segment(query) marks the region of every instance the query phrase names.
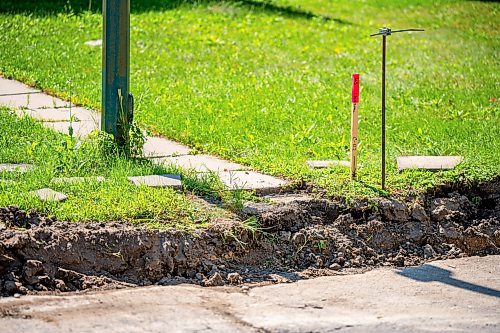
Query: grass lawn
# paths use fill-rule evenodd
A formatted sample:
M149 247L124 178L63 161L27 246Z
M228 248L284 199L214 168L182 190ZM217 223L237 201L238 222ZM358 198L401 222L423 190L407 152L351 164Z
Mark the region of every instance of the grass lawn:
M55 216L61 220L74 221L88 220L107 221L126 220L158 228L175 227L179 229L191 229L205 226L214 219L222 216L222 212L191 199L183 193L167 188L136 187L125 178L132 175L162 174L176 171L153 165L143 160L134 160L118 157L111 157L103 153L98 137L78 143L67 135L59 134L45 128L28 117L19 118L9 111L0 107L0 163L32 163L35 167L27 173L0 171L0 208L14 203L24 209L35 209L40 212ZM29 192L47 187L66 194L69 198L62 203L42 202ZM78 176L85 177L98 175L106 177L105 182L89 181L72 184L60 184L53 181L53 177L69 177ZM199 189L203 186L213 185L208 182L196 181L186 174L188 189Z
M368 37L384 24L394 28L426 28L426 33L400 34L388 37L388 186L392 192L413 188L424 188L446 180L467 179L483 179L500 174L500 108L498 103L500 62L500 4L486 1L376 0L371 1L351 0L274 0L266 5L258 1L206 1L132 0L131 89L137 100L136 118L142 126L153 132L186 143L192 147L252 166L256 169L295 180L302 179L324 188L332 195L373 195L378 193L380 156L380 38ZM101 48L84 45L87 41L101 38L102 20L99 1L69 0L1 0L0 5L0 74L18 79L63 97L74 94L79 103L100 109ZM350 120L350 77L355 71L361 74L359 182L349 183L347 168L310 171L304 163L309 159L348 159ZM434 173L419 171L397 173L396 155L465 155L465 161L454 171ZM68 80L72 81L72 92Z

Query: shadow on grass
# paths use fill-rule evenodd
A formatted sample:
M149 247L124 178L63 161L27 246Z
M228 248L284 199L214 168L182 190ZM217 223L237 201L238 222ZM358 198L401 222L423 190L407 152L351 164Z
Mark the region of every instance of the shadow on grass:
M500 291L453 278L452 273L448 270L431 265L427 264L419 267L406 268L397 273L400 275L420 282L438 282L462 289L493 297L500 298Z
M139 13L151 11L162 11L174 9L182 5L211 4L222 3L231 4L245 8L272 14L281 15L288 18L311 19L315 18L345 24L352 24L342 19L318 14L292 6L282 6L266 0L261 1L255 0L229 0L223 1L209 0L131 0L131 11L134 13ZM87 11L91 11L97 13L102 11L102 0L39 0L35 1L31 0L0 0L0 13L28 13L41 16L62 13L73 13L78 14Z

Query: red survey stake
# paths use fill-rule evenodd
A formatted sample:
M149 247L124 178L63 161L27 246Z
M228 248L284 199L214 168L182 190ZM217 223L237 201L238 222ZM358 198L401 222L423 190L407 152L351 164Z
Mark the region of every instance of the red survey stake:
M359 92L360 78L359 74L352 74L352 101L351 124L351 142L350 149L351 147L350 156L350 172L352 180L356 179L357 167L357 159L358 137L358 114L359 96Z

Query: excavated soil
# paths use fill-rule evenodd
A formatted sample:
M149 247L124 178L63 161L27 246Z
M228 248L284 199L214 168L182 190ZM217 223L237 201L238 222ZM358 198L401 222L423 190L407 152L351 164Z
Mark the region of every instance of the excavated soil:
M355 273L381 266L410 266L433 260L476 255L500 254L500 177L490 182L479 184L455 184L433 189L427 193L402 199L386 198L359 201L351 206L338 202L299 195L288 195L269 198L271 203L249 203L244 206L242 221L254 216L259 222L259 231L248 227L239 220L215 224L211 228L190 233L178 231L154 231L124 223L67 223L20 210L14 206L0 208L0 292L4 296L32 293L76 291L89 289L116 288L127 286L189 282L209 286L255 282L266 283L288 282L312 276Z

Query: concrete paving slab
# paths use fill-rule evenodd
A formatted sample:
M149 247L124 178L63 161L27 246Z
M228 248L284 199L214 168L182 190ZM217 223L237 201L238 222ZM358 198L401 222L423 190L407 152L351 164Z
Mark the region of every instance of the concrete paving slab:
M54 108L32 109L20 109L14 112L19 115L26 115L38 120L54 122L69 122L71 116L74 121L90 121L99 122L101 117L99 113L94 111L79 107L71 107L71 113L69 108Z
M29 193L36 196L41 200L44 201L52 201L61 202L67 199L68 197L64 194L53 190L49 188L45 188L35 191Z
M397 158L398 170L401 171L407 169L423 169L432 171L452 169L462 162L463 158L462 156L401 156Z
M183 145L173 141L164 138L156 137L147 137L144 145L143 150L144 157L165 157L177 155L187 155L190 151L189 147Z
M67 107L71 104L58 98L41 93L29 93L27 94L4 95L0 95L0 105L2 105L16 109L25 108L35 109L40 108L52 108Z
M21 172L25 172L34 167L30 164L0 164L0 172L2 171L13 172L11 171Z
M486 256L437 261L421 266L400 269L380 268L360 274L328 276L272 285L245 285L249 290L244 293L240 287L215 287L209 288L188 284L146 287L88 292L21 296L21 298L0 298L0 312L7 314L0 318L3 333L28 332L50 333L77 332L112 333L175 332L192 333L196 332L241 333L275 332L301 333L312 332L347 332L351 333L400 332L465 332L498 333L500 328L499 304L500 276L500 256Z
M223 171L217 173L222 182L226 185L229 190L254 190L261 194L266 194L279 192L284 189L289 183L284 180L252 171Z
M1 77L0 78L0 96L8 95L13 94L21 94L34 93L41 92L40 90L30 87L24 84L17 81L8 79Z
M78 137L84 137L89 135L92 131L100 129L99 123L92 121L83 121L79 122L74 122L70 125L73 127L73 136ZM69 122L43 122L44 126L52 129L60 133L69 134L69 130L70 124Z
M162 175L153 175L132 177L128 177L129 180L137 186L141 186L142 185L152 187L170 187L178 189L182 188L181 176L177 174L166 174Z
M52 179L52 182L56 184L74 184L84 182L101 182L105 181L105 178L101 176L97 176L95 177L60 177Z
M320 168L327 168L335 166L349 167L351 162L347 161L327 160L318 160L314 161L312 160L306 162L309 167L313 169Z
M94 47L101 46L102 46L102 39L97 39L99 40L91 40L84 43L86 45Z
M200 154L201 155L192 155L176 156L156 159L156 163L162 163L165 165L170 165L178 167L185 169L193 169L199 172L204 172L213 171L211 172L228 171L244 170L249 169L242 165L224 160L213 156Z

